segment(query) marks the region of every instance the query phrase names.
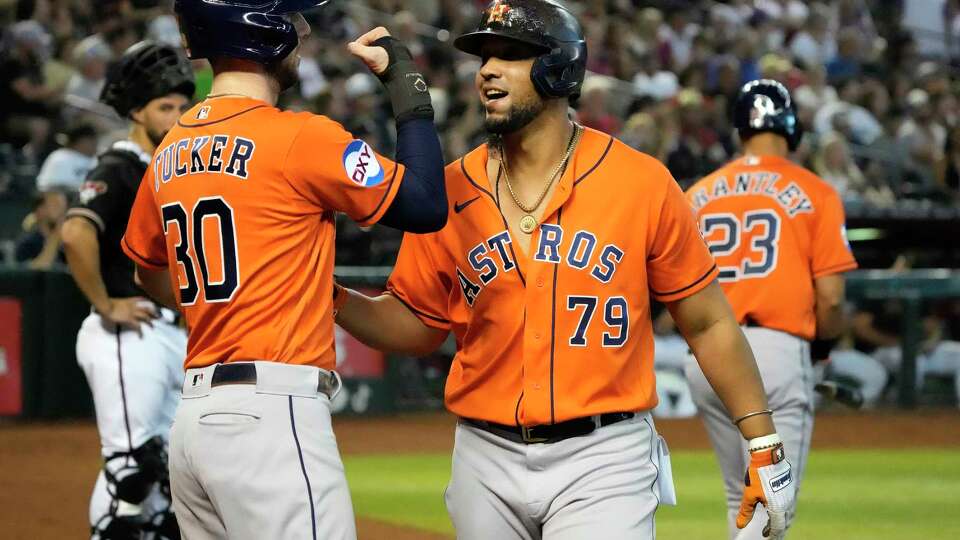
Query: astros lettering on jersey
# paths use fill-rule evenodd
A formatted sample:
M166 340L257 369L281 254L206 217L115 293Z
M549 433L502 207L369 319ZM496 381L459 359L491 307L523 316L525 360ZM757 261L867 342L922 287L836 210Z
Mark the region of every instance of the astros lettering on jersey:
M814 279L822 276L848 271L857 266L846 237L843 208L839 196L831 186L808 171L784 158L766 156L739 158L699 181L686 193L697 214L704 239L717 261L720 281L739 321L785 332L810 341L816 334Z
M513 243L513 235L497 205L487 175L488 149L485 144L447 167L447 192L453 208L446 228L434 234L405 236L388 289L430 327L453 331L459 347L446 383L446 407L461 416L505 424L540 425L606 412L644 410L656 406L649 296L662 301L678 300L699 291L716 277L716 267L700 236L692 213L679 187L662 164L604 134L587 128L543 215L541 227L533 234L528 255Z
M403 177L403 167L375 153L365 142L353 139L340 125L324 117L306 113L283 112L263 102L246 97L221 97L204 101L186 113L161 143L140 187L122 246L127 255L146 268L160 269L169 266L173 285L190 329L186 367L193 368L233 360L265 359L284 363L309 364L331 370L335 365L332 313L332 277L334 258L334 211L343 211L363 226L377 222L390 205Z

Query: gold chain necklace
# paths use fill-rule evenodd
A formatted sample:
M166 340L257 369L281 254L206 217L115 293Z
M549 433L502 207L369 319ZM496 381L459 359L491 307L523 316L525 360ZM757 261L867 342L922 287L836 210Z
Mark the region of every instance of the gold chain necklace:
M534 203L529 206L523 204L515 192L510 181L507 166L506 153L501 142L499 149L499 159L504 178L510 194L517 207L527 214L521 218L519 224L521 231L528 234L532 233L538 224L537 220L532 214L540 205L557 177L562 175L565 170L571 156L581 137L582 129L579 125L574 124L574 130L565 153L563 157L545 184L541 193Z

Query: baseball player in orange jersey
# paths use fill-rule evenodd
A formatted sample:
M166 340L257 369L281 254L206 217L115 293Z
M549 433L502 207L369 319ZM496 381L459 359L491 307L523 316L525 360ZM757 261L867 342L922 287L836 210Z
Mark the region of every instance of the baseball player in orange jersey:
M605 134L576 125L566 118L569 99L578 95L583 79L587 51L580 25L569 11L548 0L496 1L485 10L478 30L457 38L454 46L483 59L476 80L491 140L447 167L447 188L452 204L447 226L438 233L405 236L386 294L372 298L338 287L335 303L338 323L368 345L379 349L419 354L435 349L452 330L458 347L444 392L447 408L459 416L451 479L444 498L459 539L653 539L655 509L673 497L665 446L657 436L649 412L656 404L649 294L665 303L756 454L747 471L752 480L743 497L747 515L759 501L767 503L774 537L794 499L790 467L772 423L752 354L715 279L718 271L699 234L691 210L676 182L660 163Z
M310 29L300 11L325 2L296 0L258 2L223 0L180 0L175 6L191 57L210 58L215 75L210 96L185 113L159 146L140 186L121 248L137 263L137 274L148 294L183 311L189 328L185 380L171 435L170 472L174 507L185 539L354 539L356 534L350 498L330 420L330 400L341 387L335 366L332 306L334 246L334 211L343 212L364 226L378 222L409 231L434 232L446 223L446 203L442 156L425 79L415 69L410 52L380 27L349 44L349 49L380 76L390 94L398 129L397 163L387 159L324 116L275 109L278 94L296 80L299 45Z
M804 470L812 433L814 378L811 360L826 360L832 342L842 333L843 273L857 267L845 236L843 204L833 188L813 174L788 160L787 155L798 146L802 133L788 90L774 80L758 80L745 84L735 102L734 117L745 155L696 183L686 194L696 211L703 236L719 267L719 280L755 354L777 429L792 460L797 488ZM725 481L730 538L761 539L762 523L755 519L743 532L743 516L737 517L740 492L743 488L742 471L749 456L736 430L726 420L729 411L694 361L686 366L694 396L719 460ZM787 527L794 516L792 510L787 517Z

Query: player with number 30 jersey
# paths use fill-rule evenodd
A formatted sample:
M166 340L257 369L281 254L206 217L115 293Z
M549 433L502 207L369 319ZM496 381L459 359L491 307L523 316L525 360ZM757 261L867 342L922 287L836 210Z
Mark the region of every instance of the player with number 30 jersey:
M439 230L447 220L442 153L426 81L406 47L380 26L346 45L381 80L389 94L397 129L396 161L386 159L326 116L278 109L279 93L296 83L300 47L312 30L302 12L321 8L327 0L177 0L175 8L191 58L208 58L214 72L211 95L184 114L158 146L140 186L122 243L147 294L184 312L189 330L186 370L170 443L170 469L173 503L184 538L314 538L356 540L355 520L331 420L331 404L341 386L336 363L332 307L335 213L341 212L361 225L378 224L421 233Z

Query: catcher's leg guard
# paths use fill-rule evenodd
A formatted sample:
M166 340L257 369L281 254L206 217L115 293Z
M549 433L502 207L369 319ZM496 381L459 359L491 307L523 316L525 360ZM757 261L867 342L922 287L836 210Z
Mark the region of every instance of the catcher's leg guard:
M175 519L165 518L165 514L170 514L169 479L167 467L167 456L163 440L159 437L154 437L139 447L130 452L118 452L105 459L104 472L107 483L107 488L112 500L107 514L100 518L93 527L92 538L102 540L116 540L139 539L142 531L153 530L155 524L164 524L167 529L176 529ZM143 516L142 503L159 483L168 502L167 509L152 516ZM180 538L176 535L167 538Z

